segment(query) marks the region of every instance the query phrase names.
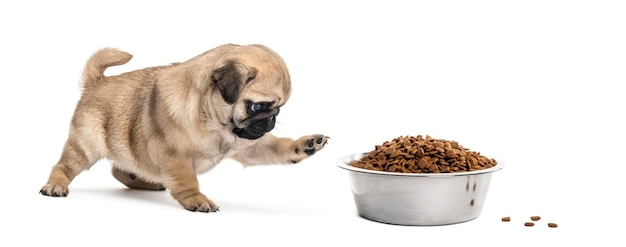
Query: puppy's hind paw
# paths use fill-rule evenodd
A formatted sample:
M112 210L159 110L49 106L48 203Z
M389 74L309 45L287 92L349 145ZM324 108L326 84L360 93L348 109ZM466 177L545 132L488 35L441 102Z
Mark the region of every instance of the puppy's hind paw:
M56 184L48 184L46 185L40 189L39 193L43 195L55 197L65 197L68 195L69 191L68 187L64 185Z

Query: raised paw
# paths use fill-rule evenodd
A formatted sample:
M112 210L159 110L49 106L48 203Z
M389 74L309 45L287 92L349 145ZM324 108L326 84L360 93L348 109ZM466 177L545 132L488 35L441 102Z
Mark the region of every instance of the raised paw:
M294 163L299 161L300 159L305 158L314 154L323 148L327 144L329 137L319 134L313 134L315 135L304 136L300 138L294 142L295 147L294 149L294 153L299 159L294 159Z

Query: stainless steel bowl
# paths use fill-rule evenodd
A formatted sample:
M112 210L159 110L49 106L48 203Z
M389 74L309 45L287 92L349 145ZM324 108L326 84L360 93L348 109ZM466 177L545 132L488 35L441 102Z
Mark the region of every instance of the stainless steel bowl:
M483 207L488 191L493 172L503 169L504 165L499 159L496 166L482 170L452 173L424 174L384 172L358 168L347 164L359 159L368 153L360 153L341 158L337 166L348 171L349 179L358 214L367 219L384 223L402 225L442 225L459 223L469 221L478 217Z

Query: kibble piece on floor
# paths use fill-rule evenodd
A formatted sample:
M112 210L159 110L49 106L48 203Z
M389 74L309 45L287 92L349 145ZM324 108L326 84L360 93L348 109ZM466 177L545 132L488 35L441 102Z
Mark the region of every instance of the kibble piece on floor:
M539 216L531 216L530 219L534 221L537 221L541 219L541 217Z
M559 226L555 223L548 223L548 227L552 228L556 228Z
M531 227L535 225L533 222L525 222L525 224L524 225L528 227Z
M509 217L502 217L501 221L502 220L504 222L508 222L512 219Z

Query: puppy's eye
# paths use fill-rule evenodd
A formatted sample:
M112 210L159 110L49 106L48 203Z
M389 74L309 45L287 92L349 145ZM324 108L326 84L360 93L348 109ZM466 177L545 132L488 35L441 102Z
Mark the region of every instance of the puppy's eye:
M250 106L251 113L252 112L256 112L261 110L267 105L263 103L252 103Z

